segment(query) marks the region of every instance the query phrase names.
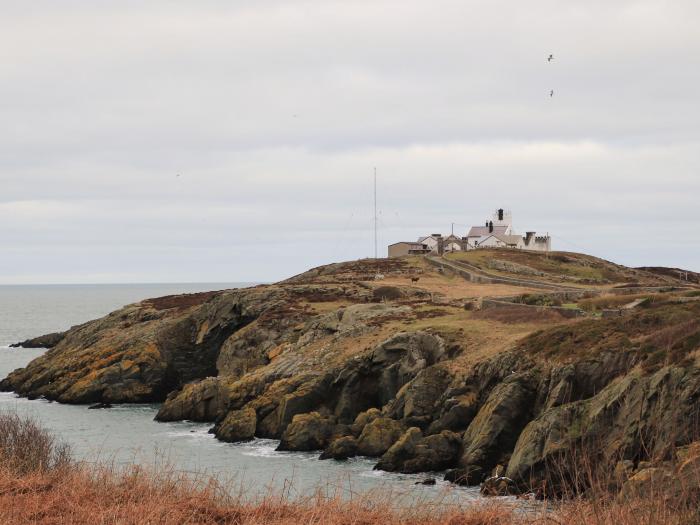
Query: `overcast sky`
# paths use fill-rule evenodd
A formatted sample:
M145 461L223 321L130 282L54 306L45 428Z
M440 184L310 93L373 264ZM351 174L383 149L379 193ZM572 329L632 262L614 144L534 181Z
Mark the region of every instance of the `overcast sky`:
M436 232L465 234L468 225L482 223L497 206L512 209L516 230L550 232L555 249L586 252L628 265L670 265L700 271L700 3L696 0L535 0L199 1L0 0L0 283L272 281L323 263L372 256L372 170L377 167L381 255L389 243Z

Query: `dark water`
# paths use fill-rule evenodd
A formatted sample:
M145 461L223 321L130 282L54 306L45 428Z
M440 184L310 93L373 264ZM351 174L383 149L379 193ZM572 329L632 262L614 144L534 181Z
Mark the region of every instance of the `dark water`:
M469 504L479 497L477 489L456 487L439 480L435 486L414 485L416 481L424 479L427 475L402 475L371 470L375 461L365 458L357 458L345 462L319 461L316 453L275 452L277 441L261 439L241 444L228 444L220 442L206 432L211 425L187 422L159 423L153 421L158 405L121 405L109 410L89 410L83 406L71 406L39 400L31 401L0 392L0 410L10 410L34 416L63 440L70 443L77 459L121 464L136 463L156 466L166 464L183 471L214 474L233 481L253 497L271 490L288 489L291 496L308 495L320 488L331 491L339 490L347 496L356 493L392 493L396 504L411 503L420 500L458 504ZM9 343L59 330L99 317L123 305L149 297L235 287L235 283L225 284L93 285L77 286L0 286L0 378L40 355L42 350L8 348Z

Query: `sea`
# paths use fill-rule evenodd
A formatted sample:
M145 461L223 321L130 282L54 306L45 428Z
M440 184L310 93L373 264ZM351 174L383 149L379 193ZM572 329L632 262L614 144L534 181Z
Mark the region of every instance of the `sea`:
M212 425L186 421L163 423L154 421L159 404L117 405L110 409L90 410L85 406L64 405L44 400L28 400L11 393L0 393L0 410L33 417L59 439L69 444L76 460L110 465L119 468L134 465L174 470L197 477L215 477L227 486L235 487L236 495L255 499L271 494L283 494L291 499L311 497L320 493L345 498L362 497L390 498L395 505L431 504L465 506L481 499L477 488L458 487L442 480L442 473L407 475L372 470L376 461L369 458L355 458L343 462L318 459L318 453L276 452L277 440L260 439L238 444L222 443L208 432ZM10 344L47 333L65 330L74 325L98 318L122 306L148 298L180 293L189 293L246 286L246 283L200 283L194 284L22 285L0 286L0 378L40 356L45 350L10 348ZM436 478L436 485L419 484L428 477Z

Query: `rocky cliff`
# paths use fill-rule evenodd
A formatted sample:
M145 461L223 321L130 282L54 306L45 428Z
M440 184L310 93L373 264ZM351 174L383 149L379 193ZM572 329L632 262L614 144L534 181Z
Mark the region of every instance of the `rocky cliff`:
M163 401L157 419L209 421L218 439L235 442L260 437L279 438L281 450L319 450L322 459L342 460L357 455L378 457L377 469L407 472L446 471L448 480L477 485L488 478L498 480L497 493L536 489L556 491L558 481L551 475L576 462L581 450L594 450L596 462L611 467L628 460L632 477L643 462L663 462L695 439L700 381L700 303L694 290L669 288L668 278L581 257L565 256L568 287L577 271L590 280L591 265L605 274L606 283L577 284L590 315L572 319L546 307L514 306L480 311L480 298L542 292L503 285L471 283L419 258L327 265L274 285L146 300L50 337L51 350L0 382L0 389L70 403ZM651 290L638 309L605 319L596 314L596 306L626 302L619 297L641 282ZM491 262L489 267L522 273L525 262L544 280L554 271L550 260L529 257L509 265ZM498 262L504 251L481 251Z

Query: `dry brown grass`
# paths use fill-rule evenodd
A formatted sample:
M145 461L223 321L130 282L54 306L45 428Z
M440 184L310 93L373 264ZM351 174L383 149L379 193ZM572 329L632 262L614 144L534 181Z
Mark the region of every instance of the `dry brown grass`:
M120 472L112 469L77 467L65 472L50 471L27 474L19 477L0 466L0 523L49 525L58 524L92 525L97 524L173 524L290 525L302 524L347 525L533 525L557 524L564 525L677 525L694 523L691 511L676 508L663 498L640 498L623 502L612 498L596 501L581 499L566 502L549 509L543 503L540 510L519 511L514 500L486 500L482 503L466 502L461 509L417 505L407 508L394 508L388 497L382 500L366 499L360 496L350 500L319 493L303 500L292 500L282 495L270 495L258 501L245 501L232 496L214 481L194 481L185 475L152 473L136 467Z
M182 311L194 306L198 306L222 293L218 291L210 291L208 292L200 292L188 294L173 295L149 299L143 302L156 310L175 309Z
M612 309L621 307L634 301L642 298L651 297L651 294L634 294L630 295L604 295L600 297L584 299L580 300L578 304L580 308L589 311L597 311L605 309Z
M606 283L637 282L649 284L666 281L664 279L645 272L640 272L611 263L602 259L582 254L567 252L551 252L547 253L508 249L482 249L466 252L457 252L446 257L464 261L495 275L559 282L570 284L577 281L583 284L593 285ZM544 272L546 276L533 275L493 269L489 263L494 260L506 261Z
M393 509L388 501L372 502L361 498L351 501L319 494L304 500L292 501L284 496L272 495L254 502L244 502L231 497L215 482L197 483L184 476L155 474L136 468L120 473L110 469L92 470L78 468L65 475L49 473L29 475L19 479L0 470L0 522L18 524L183 524L292 525L301 524L356 525L441 524L468 525L490 525L514 523L515 516L512 506L488 504L463 511L413 508L401 510Z
M467 370L476 363L500 353L514 346L516 342L539 329L551 327L552 323L543 319L507 322L495 322L489 319L481 319L479 311L468 311L463 308L443 307L446 315L435 317L418 318L402 327L398 323L395 327L389 326L395 330L422 330L437 334L443 337L448 344L455 344L461 348L462 352L455 352L454 357L444 363L445 367L454 373L458 373ZM565 323L570 321L560 318L558 323Z
M291 499L285 493L268 495L254 500L245 498L211 478L197 478L170 470L151 471L135 466L126 469L51 461L62 447L34 422L9 415L0 427L0 439L7 444L20 435L16 443L21 443L26 451L14 445L4 447L0 469L0 524L74 525L187 524L276 525L314 524L341 525L589 525L677 525L698 523L697 506L694 501L680 501L667 498L662 486L655 497L639 497L623 501L601 491L586 499L576 497L553 508L544 503L525 512L513 498L481 501L466 500L462 507L416 502L413 506L396 508L391 493L382 498L359 496L348 498L322 491L303 499ZM19 459L8 461L14 454L25 458L27 454L41 461L33 461L20 471L10 466L24 463Z
M369 284L375 286L381 286L388 285L409 287L422 290L429 293L439 294L450 299L458 299L482 297L503 297L537 292L533 289L499 284L484 284L474 283L456 275L440 275L431 268L422 274L417 274L420 280L416 283L411 283L411 276L393 276Z
M505 307L484 309L474 313L475 319L496 321L502 323L561 323L568 320L555 310L544 308L526 308L515 306L510 307L504 306Z
M698 525L700 517L693 509L686 508L682 510L661 496L657 498L638 498L626 501L611 499L600 501L593 501L589 499L580 499L568 502L562 505L546 519L546 523L553 525Z

